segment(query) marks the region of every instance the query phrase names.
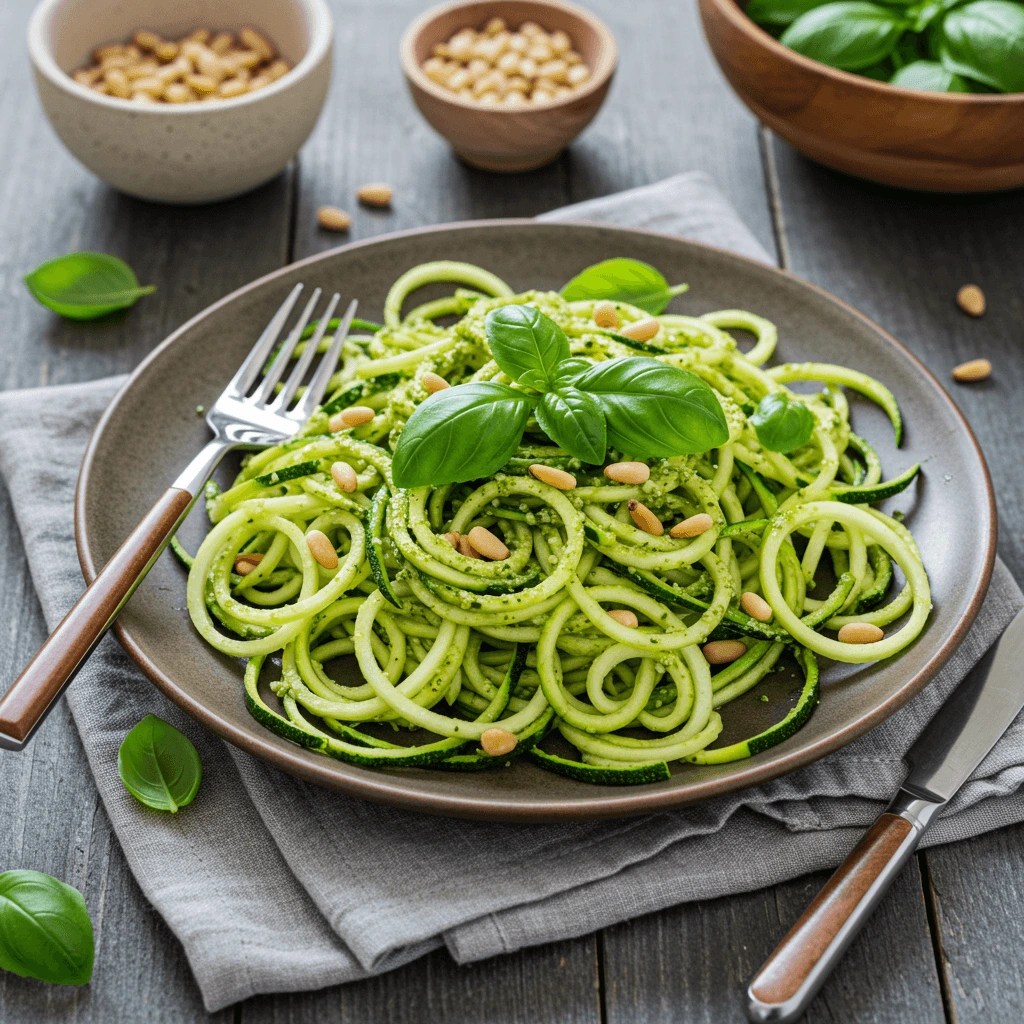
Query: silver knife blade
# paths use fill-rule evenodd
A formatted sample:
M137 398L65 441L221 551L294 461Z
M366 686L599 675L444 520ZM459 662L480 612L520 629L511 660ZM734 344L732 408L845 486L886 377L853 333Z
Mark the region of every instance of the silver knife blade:
M902 787L923 799L933 802L945 802L953 796L989 752L1024 706L1024 611L1020 611L999 639L965 678L929 723L904 757L911 769Z

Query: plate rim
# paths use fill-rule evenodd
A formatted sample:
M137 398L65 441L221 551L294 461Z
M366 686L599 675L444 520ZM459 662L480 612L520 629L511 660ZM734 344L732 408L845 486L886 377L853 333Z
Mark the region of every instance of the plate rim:
M882 702L828 737L773 760L734 771L684 787L643 792L643 787L628 787L617 793L573 801L547 800L523 804L394 788L392 775L369 771L338 772L335 766L344 762L310 763L291 751L276 746L228 722L194 699L149 659L119 619L113 624L119 640L133 661L164 695L210 731L263 761L310 782L350 795L410 810L447 817L523 822L547 822L636 816L696 803L778 778L843 747L887 719L927 685L952 656L973 623L988 590L994 568L998 531L996 500L987 461L969 422L940 382L915 354L867 315L825 289L785 269L724 248L670 233L585 220L539 222L532 218L496 218L445 223L400 230L346 243L285 265L255 279L205 307L172 332L142 360L108 404L90 436L79 473L74 496L74 533L81 569L88 585L97 577L96 562L85 525L85 492L107 425L121 401L152 362L192 328L220 308L304 266L311 266L337 254L407 237L450 230L529 226L595 228L639 234L703 249L752 266L810 290L856 318L900 352L948 408L970 442L982 472L987 508L984 565L979 585L960 620L926 664Z

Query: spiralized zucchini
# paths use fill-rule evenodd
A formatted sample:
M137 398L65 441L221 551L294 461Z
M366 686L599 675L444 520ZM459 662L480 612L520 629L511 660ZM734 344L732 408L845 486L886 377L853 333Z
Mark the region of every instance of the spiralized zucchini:
M230 490L207 489L211 531L191 561L187 605L196 628L215 649L246 660L245 689L248 707L264 725L316 751L366 767L421 766L461 770L503 766L524 752L544 768L603 785L667 779L669 762L722 763L751 755L789 737L808 719L818 698L818 656L854 663L890 657L915 641L931 610L928 579L914 540L902 523L871 506L911 483L917 467L885 483L878 454L852 431L842 384L878 402L900 430L896 400L880 382L837 365L801 364L765 369L778 338L774 325L751 313L730 309L697 317L662 314L656 338L641 343L595 324L593 301L566 302L557 292L514 295L505 283L481 268L448 262L418 266L402 276L386 298L384 327L365 324L347 340L326 401L295 440L248 457ZM727 418L729 441L705 454L650 460L650 478L640 485L617 483L553 445L531 418L517 455L489 480L408 490L394 487L390 456L408 416L428 397L423 374L438 374L452 384L474 381L510 382L490 356L483 323L488 311L510 302L534 305L563 328L574 355L596 362L642 353L697 374L716 392ZM729 704L775 670L787 649L804 674L804 691L776 725L747 740L715 746ZM815 419L810 441L785 455L762 446L749 417L764 396L780 391L805 404ZM630 499L639 500L667 525L706 512L712 529L686 540L639 530L627 512ZM466 556L444 537L479 526L502 538L510 557L497 562ZM747 652L712 672L702 646L718 639L740 639ZM843 643L828 634L856 621L892 630L873 643ZM440 280L459 284L452 295L401 313L410 292ZM352 405L369 406L375 417L356 428L330 432L329 417ZM311 529L327 534L339 564L328 571L314 558L305 536ZM568 471L578 482L565 492L529 475L536 463ZM512 753L487 755L480 738L495 726L516 737ZM773 612L769 623L752 619L739 605L746 591L763 596ZM362 682L341 682L327 667L354 656ZM331 478L336 461L353 467L358 489L346 493ZM784 386L792 380L822 380L824 391L797 395ZM744 356L727 329L751 331L757 344ZM577 754L536 745L555 729ZM623 325L650 316L642 309L618 302ZM247 575L235 572L239 555L263 556ZM271 662L275 701L258 682ZM608 615L613 608L632 611L636 628ZM609 450L607 464L630 456ZM904 582L893 588L895 564Z

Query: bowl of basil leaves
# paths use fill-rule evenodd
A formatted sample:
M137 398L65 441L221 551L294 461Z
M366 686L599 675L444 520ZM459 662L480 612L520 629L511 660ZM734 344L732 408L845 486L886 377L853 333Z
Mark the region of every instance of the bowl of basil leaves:
M884 184L929 191L962 192L995 191L1024 186L1024 0L698 0L705 31L712 50L730 84L759 119L804 154L827 166Z

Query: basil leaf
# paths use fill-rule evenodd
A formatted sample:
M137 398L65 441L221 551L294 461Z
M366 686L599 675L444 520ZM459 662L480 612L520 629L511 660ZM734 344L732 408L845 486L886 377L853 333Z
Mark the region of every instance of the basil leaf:
M78 252L55 258L42 264L24 278L25 282L33 296L43 305L64 317L77 320L91 320L134 305L138 298L156 290L153 285L141 287L134 272L126 263L117 257L95 252Z
M906 65L898 70L890 80L890 84L910 89L943 92L969 92L970 88L966 81L959 75L946 69L942 64L934 61L918 60Z
M607 432L604 413L598 400L593 396L570 386L559 391L546 393L535 411L538 423L547 435L558 445L583 462L598 465L603 464L607 450Z
M514 380L526 386L546 391L550 384L551 376L558 363L569 357L569 344L560 326L532 305L506 305L493 310L486 316L485 327L487 340L494 358L501 370Z
M764 448L784 454L800 448L810 440L815 424L813 413L798 399L791 398L783 392L775 392L764 397L750 419L760 443Z
M82 985L90 982L94 961L93 930L84 899L78 890L44 873L28 870L13 870L0 874L0 969L53 984Z
M123 783L130 793L145 805L157 810L165 810L173 813L192 802L200 786L202 771L198 753L190 740L170 724L151 714L143 719L125 736L118 753L118 770Z
M936 18L954 7L966 2L966 0L920 0L922 1L909 7L906 11L906 16L911 23L912 30L917 33L924 33Z
M1010 0L976 0L948 13L941 23L938 40L938 51L941 62L949 71L974 79L1005 93L1024 92L1024 5Z
M492 474L511 458L519 444L531 411L531 404L522 393L506 385L492 382L475 382L455 386L436 393L417 407L406 423L395 449L392 465L392 478L397 486L405 488L470 481Z
M799 17L780 38L782 43L803 55L840 69L853 71L872 66L889 56L907 25L897 12L865 0L841 0L811 10Z
M576 379L575 386L597 398L606 417L608 444L629 455L650 458L701 453L725 443L728 439L728 429L721 405L711 388L695 374L646 357L639 356L616 359L596 364Z
M689 285L669 286L664 276L652 266L639 260L624 258L613 258L588 267L573 278L562 289L561 294L567 301L602 300L627 302L654 315L660 314L668 304L672 297L687 290Z
M752 20L761 25L767 25L779 27L786 27L807 11L833 1L831 0L752 0L745 6L745 12Z

